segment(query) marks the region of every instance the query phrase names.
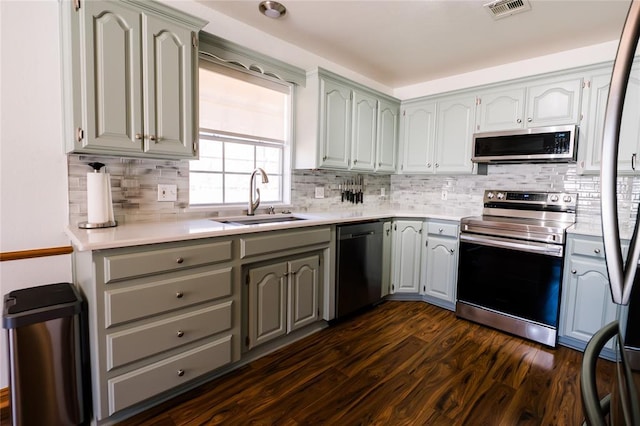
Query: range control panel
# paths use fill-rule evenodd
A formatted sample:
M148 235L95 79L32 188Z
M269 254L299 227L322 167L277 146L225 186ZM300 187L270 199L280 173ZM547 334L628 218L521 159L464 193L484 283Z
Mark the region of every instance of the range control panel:
M551 192L527 191L486 190L484 194L484 207L489 208L493 207L504 208L521 208L525 207L532 210L544 210L548 208L565 210L574 212L577 204L577 193Z

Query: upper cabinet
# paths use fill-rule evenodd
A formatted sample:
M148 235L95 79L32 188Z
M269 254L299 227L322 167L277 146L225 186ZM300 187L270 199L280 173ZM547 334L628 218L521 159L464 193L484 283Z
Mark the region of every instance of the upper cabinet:
M376 171L393 173L396 171L398 143L400 108L398 103L385 100L380 100L378 104L376 151Z
M611 77L611 66L592 72L587 78L588 83L584 98L584 108L586 112L586 123L581 127L579 150L578 171L584 173L600 173L605 112ZM620 131L618 159L618 173L637 173L640 169L639 157L640 153L640 123L637 118L640 114L640 73L635 63L629 79L627 93L626 94Z
M172 159L193 158L197 155L197 59L198 31L207 23L158 3L135 1L80 1L80 7L76 8L77 2L62 2L63 60L64 64L63 79L65 106L65 138L68 152Z
M475 132L484 132L558 125L578 124L580 120L580 110L583 81L581 77L573 76L566 76L561 78L545 79L539 81L486 90L478 95L478 107Z
M472 94L465 94L431 100L430 99L408 104L403 107L401 146L401 160L399 168L400 173L435 173L460 174L473 172L473 165L471 161L472 147L472 137L475 120L476 108L476 97Z
M308 75L306 87L298 88L296 116L295 168L320 168L375 172L394 172L395 168L398 129L399 101L368 89L325 70L320 69Z

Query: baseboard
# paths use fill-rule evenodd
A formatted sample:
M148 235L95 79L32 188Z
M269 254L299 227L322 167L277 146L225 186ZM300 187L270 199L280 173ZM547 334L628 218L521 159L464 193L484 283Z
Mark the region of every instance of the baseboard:
M9 411L9 388L7 387L5 388L1 388L0 391L0 419L8 419L10 414Z

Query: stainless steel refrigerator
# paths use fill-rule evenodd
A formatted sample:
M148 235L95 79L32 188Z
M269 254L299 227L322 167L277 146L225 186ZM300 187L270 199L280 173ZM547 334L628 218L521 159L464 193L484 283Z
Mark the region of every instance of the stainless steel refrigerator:
M640 61L635 60L640 30L640 2L633 0L631 4L622 33L613 69L604 122L601 171L600 175L602 227L606 260L612 299L615 304L628 305L628 315L625 321L611 323L595 334L585 350L581 380L582 400L587 424L640 425L640 402L639 398L640 374L640 279L636 279L640 250L640 244L638 240L638 219L636 221L626 258L623 258L622 241L620 237L620 222L618 216L617 171L620 135L625 99L628 93L631 70L640 66ZM601 347L612 338L616 340L616 380L608 396L599 401L595 384L595 364ZM633 120L640 120L640 117L632 117Z

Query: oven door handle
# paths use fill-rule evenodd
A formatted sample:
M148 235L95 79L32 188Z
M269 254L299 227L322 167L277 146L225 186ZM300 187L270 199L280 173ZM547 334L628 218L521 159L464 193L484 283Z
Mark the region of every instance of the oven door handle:
M460 242L467 242L482 245L508 249L558 257L563 257L563 246L559 245L552 245L541 243L518 241L513 240L487 236L477 236L465 234L460 234Z

